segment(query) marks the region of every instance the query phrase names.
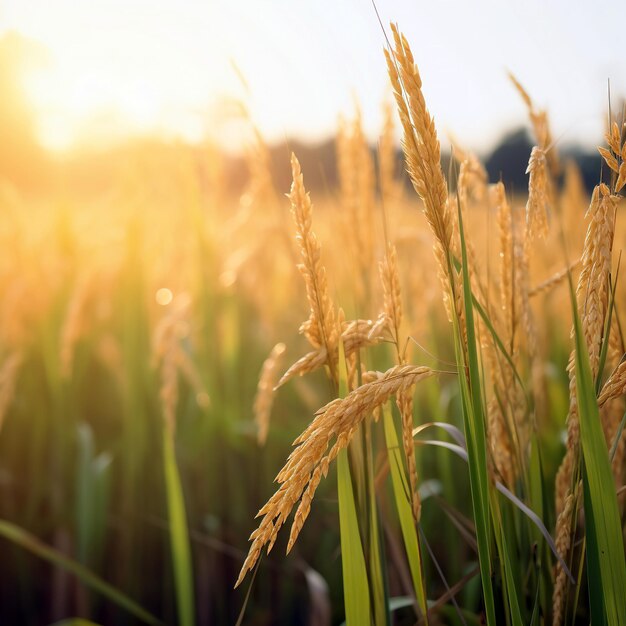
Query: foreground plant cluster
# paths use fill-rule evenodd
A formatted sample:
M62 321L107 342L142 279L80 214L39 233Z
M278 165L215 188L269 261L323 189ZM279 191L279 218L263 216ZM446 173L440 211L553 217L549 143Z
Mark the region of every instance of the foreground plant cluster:
M443 445L468 463L473 522L469 522L482 588L481 612L487 623L561 623L571 615L586 613L593 623L619 624L626 620L626 570L623 534L624 427L625 414L622 397L626 384L613 248L619 192L626 183L626 149L618 123L613 122L601 151L611 179L595 187L586 213L587 231L576 267L579 271L575 290L570 266L538 289L551 289L564 282L564 298L569 288L573 312L572 351L566 367L569 391L566 449L551 490L541 438L549 407L539 325L531 301L530 263L552 228L562 230L565 199L557 200L559 162L545 113L537 110L519 82L512 80L528 106L537 144L530 154L528 199L523 213L512 210L503 183L489 186L479 161L460 152L454 193L441 168L439 139L423 97L421 80L407 40L392 25L394 48L385 55L402 128L405 164L432 234L434 258L453 340L463 428L435 421L415 427L414 387L439 373L428 366L407 364L402 288L395 245L387 238L380 267L383 308L376 320L350 319L333 303L318 241L312 229L312 206L296 156L292 156L293 183L290 198L310 314L299 329L313 349L288 369L279 382L325 367L335 398L316 412L314 419L294 442L295 448L276 478L279 488L258 513L262 518L237 583L255 566L265 545L270 552L281 528L295 508L287 550L291 550L309 513L316 489L334 461L337 465L345 610L348 624L387 623L391 620L377 475L390 473L405 555L410 567L415 617L436 622L438 601L430 601L430 581L424 574L428 535L423 529L415 443ZM498 272L486 273L466 225L472 197L487 202L496 213L500 247ZM367 310L371 256L363 258L368 216L354 214L352 224L357 260L363 261L361 293L366 295L355 310ZM346 206L363 210L362 180L356 180L364 163L354 162L343 178ZM370 347L383 342L392 344L396 364L383 372L368 368ZM445 430L455 443L415 441L415 436L434 426ZM383 422L386 458L381 462L374 443L379 420ZM450 587L458 584L452 580L444 597L453 601L459 621L466 621ZM355 136L340 139L340 153L350 149ZM570 255L562 232L563 257ZM270 387L264 379L261 389L269 394Z
M0 420L0 531L6 556L0 572L0 622L40 624L81 617L100 623L193 623L504 624L622 624L626 619L624 394L626 390L619 252L626 231L619 221L626 170L623 121L610 120L598 184L588 198L574 164L561 164L545 112L512 80L527 106L536 144L528 162L529 189L523 197L488 179L479 159L455 144L447 176L442 169L439 140L408 43L394 26L386 59L396 105L388 105L375 159L364 136L359 113L341 122L337 137L339 191L322 194L314 212L297 155L291 157L292 188L287 203L272 181L268 150L257 132L247 155L249 185L236 201L212 149L147 145L133 148L120 177L98 195L70 185L43 202L2 186ZM405 168L397 163L394 133L399 116ZM259 522L246 555L242 550L259 507ZM406 169L415 192L406 190L399 170Z

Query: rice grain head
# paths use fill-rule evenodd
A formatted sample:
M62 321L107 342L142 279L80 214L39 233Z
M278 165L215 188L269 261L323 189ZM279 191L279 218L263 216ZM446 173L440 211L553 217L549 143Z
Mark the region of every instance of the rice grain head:
M278 532L286 521L295 505L299 502L292 526L288 547L288 552L293 545L308 515L313 497L322 476L326 476L330 464L337 456L340 450L347 446L364 418L389 400L391 396L409 390L418 382L435 374L429 367L395 366L383 373L377 374L373 381L362 385L344 397L333 400L317 412L312 422L294 442L295 447L276 479L281 486L257 514L262 517L260 525L250 536L252 544L235 586L239 585L258 559L264 546L270 551L276 540Z

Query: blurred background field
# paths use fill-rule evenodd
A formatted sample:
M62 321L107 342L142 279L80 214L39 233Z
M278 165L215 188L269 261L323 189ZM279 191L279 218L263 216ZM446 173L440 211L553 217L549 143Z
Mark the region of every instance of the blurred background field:
M226 54L220 59L233 91L206 95L211 114L165 118L137 111L135 124L123 99L114 113L110 103L133 79L130 71L116 88L113 69L102 80L103 101L80 110L61 96L73 66L62 64L71 54L61 46L56 50L58 86L46 76L47 50L46 11L32 19L32 34L22 8L8 10L0 41L0 464L0 623L37 625L81 616L102 624L142 623L137 615L63 565L63 557L90 570L165 624L179 619L171 553L165 454L171 435L185 503L192 559L195 618L198 624L235 624L246 599L247 585L233 590L257 512L273 492L273 479L316 410L332 398L322 371L292 381L276 393L266 440L253 408L261 367L278 342L286 344L281 372L307 351L297 329L308 314L286 193L291 185L290 151L297 153L315 206L314 227L322 244L331 290L349 318L376 319L383 302L377 267L385 252L384 215L389 240L397 246L412 362L453 371L454 350L432 255L433 241L403 166L396 120L382 62L383 39L371 8L354 5L340 9L357 20L356 37L373 29L379 38L366 44L380 60L380 90L364 98L360 63L355 95L349 82L328 89L342 96L320 108L338 107L331 122L321 115L307 128L308 107L298 112L302 133L289 116L282 129L268 112L274 73L287 87L299 68L278 64L264 87L254 66L252 75ZM324 624L344 621L335 480L322 481L309 519L291 555L285 558L286 537L281 537L270 557L262 560L246 608L244 624ZM467 579L457 599L468 613L479 611L481 599L471 535L471 507L466 465L443 449L420 447L417 457L423 503L422 526L446 580ZM603 166L587 129L579 134L561 126L558 144L562 164L551 231L531 261L531 281L534 288L579 258L586 230L583 216ZM564 446L571 312L564 282L533 296L546 398L539 431L551 491ZM500 86L516 103L518 116L509 112L488 130L488 140L476 146L476 129L451 128L461 148L475 151L485 165L486 183L505 182L516 216L524 212L528 179L525 173L534 138L502 66ZM382 458L376 458L391 597L411 595L410 575L400 542ZM447 421L461 427L459 391L453 375L442 374L417 389L416 422ZM468 227L484 273L498 272L499 252L494 204L484 197L469 200ZM122 29L137 46L162 34L163 23L138 2L133 16L147 16L144 35L139 22ZM589 105L583 127L603 133L607 91ZM151 69L136 87L141 103L167 93ZM360 189L360 205L368 220L360 248L353 231L365 228L349 210L350 184ZM447 591L433 560L425 562L428 596L436 599ZM462 108L464 83L448 76L446 97ZM372 349L374 370L390 367L393 354L383 345ZM254 27L251 7L221 15L232 21L245 14L242 38ZM587 70L614 70L612 45ZM411 9L402 3L381 7L398 19L410 20ZM443 168L455 170L450 141L444 139ZM397 623L414 623L411 605L395 612ZM555 515L551 495L543 516L548 529L554 529ZM250 37L243 64L266 39ZM196 31L184 21L172 28L179 38ZM618 220L614 249L624 246L626 231ZM441 623L457 623L449 604L440 614ZM94 95L99 90L88 82L77 92ZM79 56L83 39L76 39L72 53ZM620 111L618 83L612 105ZM571 257L563 257L562 233ZM623 283L615 300L624 303ZM328 71L335 83L345 77ZM58 32L73 28L69 19Z

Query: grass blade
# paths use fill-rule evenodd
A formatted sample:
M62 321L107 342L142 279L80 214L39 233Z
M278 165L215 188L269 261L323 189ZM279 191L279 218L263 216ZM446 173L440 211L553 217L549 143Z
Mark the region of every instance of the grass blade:
M626 623L626 564L619 512L615 487L605 439L600 420L594 384L586 345L572 290L572 303L574 311L576 385L583 464L583 484L586 531L588 578L590 582L590 599L593 624L605 623L619 626Z
M340 527L340 534L345 613L348 626L365 626L371 623L370 606L370 594L365 559L362 545L348 457L348 451L344 448L338 453L337 461L338 499ZM347 396L347 377L343 345L340 341L339 354L339 396Z
M0 520L0 536L25 549L45 560L73 574L85 584L125 610L144 623L157 625L162 623L159 619L147 611L137 603L122 592L105 581L86 567L75 561L53 548L45 544L28 532L5 520Z
M337 458L338 490L340 530L346 623L350 626L366 625L370 623L370 596L364 556L361 542L351 478L347 454L347 449L342 449Z
M170 525L170 541L174 574L178 613L180 626L194 626L194 593L191 555L184 500L180 478L176 462L173 438L165 426L163 432L164 458L164 467L167 497L168 514Z
M462 215L459 204L458 209L459 231L462 256L462 275L467 345L467 353L464 352L459 320L453 315L457 364L460 372L459 378L460 382L465 434L468 446L468 461L470 472L470 485L479 556L479 560L487 621L488 625L495 625L495 605L493 587L491 576L491 521L489 503L490 486L487 463L487 442L484 405L482 396L479 366L473 312L473 304Z
M396 505L413 584L418 604L423 615L427 616L427 604L420 545L414 521L409 495L409 485L403 469L402 461L397 434L394 426L392 412L390 407L387 403L383 409L384 428L395 503Z

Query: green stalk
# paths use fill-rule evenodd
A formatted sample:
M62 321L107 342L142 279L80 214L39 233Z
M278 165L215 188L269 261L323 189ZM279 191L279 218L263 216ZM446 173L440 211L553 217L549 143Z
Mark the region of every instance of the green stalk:
M375 624L381 625L390 623L389 603L387 595L386 576L383 568L382 547L380 528L378 522L378 512L374 480L374 467L371 434L371 417L364 422L365 440L366 479L368 491L368 499L369 539L369 564L370 582L372 589Z
M624 546L616 492L607 448L601 424L593 379L587 349L578 314L573 288L571 288L572 306L574 311L576 384L583 466L582 476L584 497L586 550L592 624L597 625L603 624L619 626L626 624L626 561L624 557Z
M344 448L338 453L337 461L338 497L342 562L342 569L344 592L344 602L347 626L366 626L371 623L370 602L370 591L364 554L362 546L347 450ZM343 346L340 341L339 352L339 396L344 398L348 391L347 384L347 376Z
M390 406L386 404L383 409L384 428L394 497L399 519L413 584L414 589L420 611L428 624L427 609L427 603L420 542L413 517L412 509L409 497L410 489L404 468L397 435Z
M179 622L180 626L194 626L194 586L191 555L184 500L180 478L175 456L173 436L164 425L163 433L164 461L164 469L166 486L168 513L170 525L170 543L173 565Z
M93 589L133 615L144 623L157 625L162 623L159 619L150 613L118 589L105 581L86 567L64 555L59 551L43 543L36 537L19 527L5 520L0 520L0 536L25 549L48 562L73 574L85 584Z
M460 382L465 434L468 448L468 458L472 504L476 529L478 551L487 622L491 626L496 624L491 564L491 521L489 501L490 486L487 462L487 443L485 417L481 387L473 312L472 295L468 267L467 254L461 210L458 206L459 229L462 255L462 266L464 305L467 339L467 354L463 349L463 341L458 319L453 315L456 355Z

